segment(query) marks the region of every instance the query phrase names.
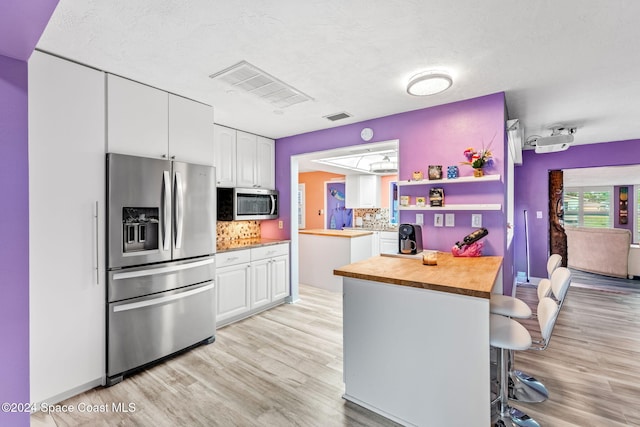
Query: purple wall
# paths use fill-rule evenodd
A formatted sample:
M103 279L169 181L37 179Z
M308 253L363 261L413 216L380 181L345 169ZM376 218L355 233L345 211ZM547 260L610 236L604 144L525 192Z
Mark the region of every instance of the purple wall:
M0 245L0 332L2 339L0 350L0 402L29 402L29 321L28 242L28 168L27 87L27 66L26 62L0 56L0 137L0 145L2 152L0 159L0 198L2 205L0 212L0 234L2 241ZM0 425L18 425L26 415L1 412L0 417ZM28 416L24 425L28 425Z
M494 167L486 172L501 175L501 181L479 184L458 184L445 186L446 203L490 203L505 204L504 176L506 171L505 162L505 100L503 92L468 100L394 115L320 131L279 139L276 143L276 184L280 194L280 220L284 221L284 229L277 230L277 221L263 221L261 234L266 237L290 238L290 157L300 154L362 144L360 132L363 127L371 127L374 132L374 141L399 139L399 180L408 180L413 171L420 170L425 173L429 164L441 164L446 175L446 165L457 165L464 160L463 151L470 146L479 148L490 143L496 159ZM471 212L456 211L456 227L433 228L433 213L424 212L423 236L426 247L449 252L453 244L471 231ZM485 255L506 255L506 221L503 211L491 212L483 212L483 225L489 229L490 234L485 240ZM401 194L427 195L429 186L420 187L404 187ZM415 222L415 211L401 211L400 222ZM461 177L472 175L472 169L467 166L460 166Z
M46 0L35 2L19 0L4 0L0 5L0 143L3 152L0 158L0 199L2 203L0 212L0 330L2 341L0 348L0 402L17 403L26 403L30 401L29 382L29 261L28 242L29 231L28 190L28 110L27 101L28 70L26 63L57 4L58 0ZM0 411L0 426L30 426L29 413L15 413Z
M546 277L546 259L548 255L548 170L573 168L637 164L640 154L640 140L625 141L575 146L566 151L555 153L537 154L532 150L526 150L523 154L523 165L515 168L515 262L517 271L526 271L526 264L523 211L527 209L529 221L530 276L539 277ZM536 211L542 211L542 219L536 219Z

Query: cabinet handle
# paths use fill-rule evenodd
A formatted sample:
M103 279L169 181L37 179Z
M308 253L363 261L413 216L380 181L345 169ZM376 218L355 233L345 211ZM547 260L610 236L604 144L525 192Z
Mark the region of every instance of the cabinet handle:
M166 159L167 157L167 155L166 154L162 154L161 157L161 158Z
M95 258L96 268L95 266L96 274L96 285L100 285L99 257L99 203L97 200L95 203L94 222L95 220Z
M174 155L170 157L172 158L170 159L175 160L176 156Z

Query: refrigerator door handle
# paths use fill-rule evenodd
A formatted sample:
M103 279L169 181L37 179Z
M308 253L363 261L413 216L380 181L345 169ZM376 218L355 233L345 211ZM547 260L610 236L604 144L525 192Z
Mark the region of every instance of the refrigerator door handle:
M182 245L183 228L184 212L184 204L183 191L182 176L180 172L175 172L175 207L176 224L175 239L175 248L180 249Z
M114 273L112 277L114 281L117 280L156 275L160 274L171 273L207 265L214 263L214 258L208 258L208 259L177 265L154 268L150 268L134 271L129 271Z
M164 202L163 207L164 224L163 225L163 250L170 250L171 237L169 232L171 223L171 203L172 199L171 192L171 185L170 172L165 170L163 174Z
M210 282L205 286L203 286L196 289L181 292L167 296L154 298L143 301L124 304L116 306L113 309L114 313L117 312L127 311L145 307L157 305L176 300L181 299L197 294L208 291L214 288L214 282Z

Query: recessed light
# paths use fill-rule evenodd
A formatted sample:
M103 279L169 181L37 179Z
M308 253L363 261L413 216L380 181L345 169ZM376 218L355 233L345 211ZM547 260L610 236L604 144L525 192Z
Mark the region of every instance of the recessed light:
M407 86L407 91L410 95L419 96L426 96L440 93L448 89L452 84L452 79L450 75L441 71L427 71L414 75L410 80Z

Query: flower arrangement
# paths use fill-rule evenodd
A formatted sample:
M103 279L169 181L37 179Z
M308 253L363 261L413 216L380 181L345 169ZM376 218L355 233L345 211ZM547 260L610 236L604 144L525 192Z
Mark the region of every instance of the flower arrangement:
M467 160L467 161L460 163L462 164L469 165L475 169L481 169L487 166L491 166L493 162L492 152L487 148L486 150L484 147L480 150L477 150L472 147L468 147L463 153Z

